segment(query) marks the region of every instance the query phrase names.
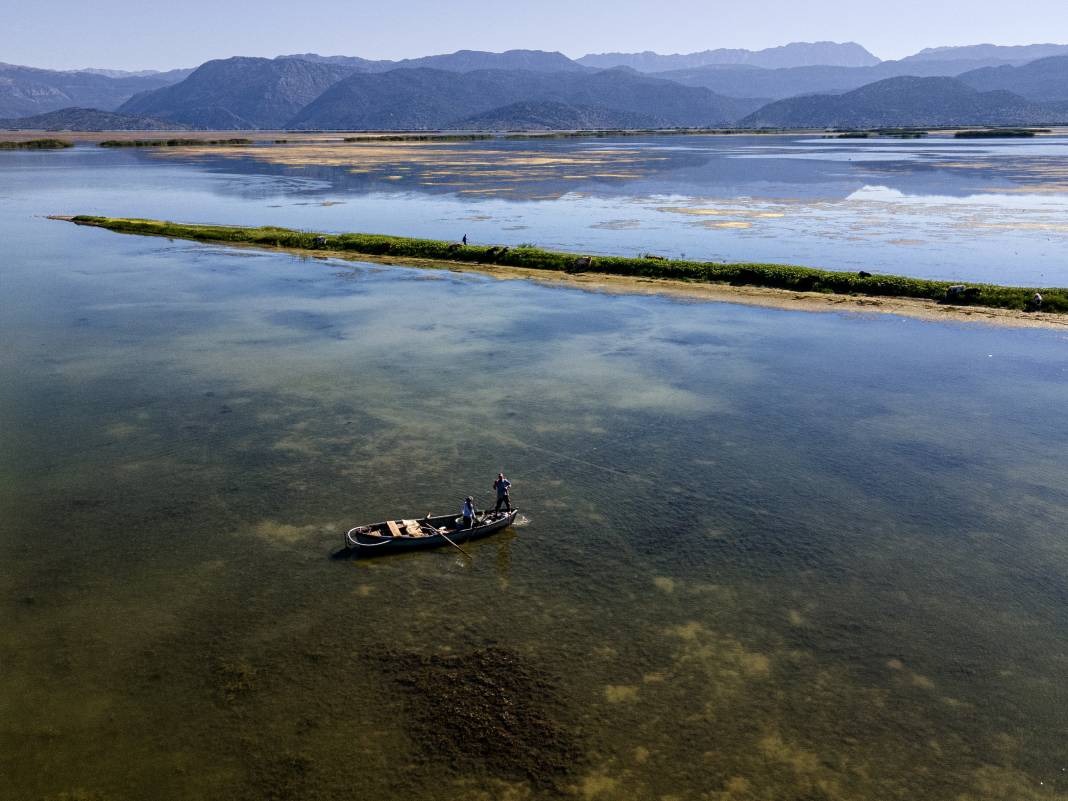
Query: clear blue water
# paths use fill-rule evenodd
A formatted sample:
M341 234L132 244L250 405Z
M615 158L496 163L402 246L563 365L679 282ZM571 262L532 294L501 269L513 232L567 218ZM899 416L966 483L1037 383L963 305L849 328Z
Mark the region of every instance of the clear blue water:
M8 798L55 799L324 798L1053 799L1067 795L1068 428L1068 351L1064 334L858 315L801 313L645 296L609 295L476 275L342 262L122 236L43 219L39 213L78 212L379 230L437 235L469 212L501 207L521 217L540 207L580 244L629 232L587 228L582 198L516 202L459 199L445 192L357 193L318 174L298 180L260 162L174 159L81 150L0 160L0 340L0 768ZM447 725L489 689L426 693L411 665L486 653L508 652L524 682L501 701L550 724L556 739L519 732L515 759L449 759L419 739L426 719ZM509 472L526 524L468 548L367 561L332 558L349 524L451 509L468 493L485 500L497 470ZM521 770L566 753L566 767L548 784ZM430 670L433 687L459 678ZM467 753L496 753L473 740Z
M632 255L649 252L695 259L792 263L842 270L856 269L941 279L1046 286L1068 285L1068 222L1068 138L1050 136L1029 140L843 140L790 137L675 137L370 145L292 145L208 150L193 158L176 151L109 152L85 147L50 157L65 165L62 193L40 184L41 209L151 216L170 215L194 222L277 224L336 231L359 231L457 239L465 233L474 241ZM73 166L108 166L111 179L103 186L89 178L70 180ZM83 186L85 194L71 194L72 186Z

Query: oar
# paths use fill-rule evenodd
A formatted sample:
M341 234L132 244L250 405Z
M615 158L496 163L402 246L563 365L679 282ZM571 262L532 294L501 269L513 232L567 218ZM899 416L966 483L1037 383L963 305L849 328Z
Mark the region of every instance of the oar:
M429 526L424 526L431 530L435 535L439 535L447 542L469 558L472 558L470 554L446 535L444 532L437 530Z

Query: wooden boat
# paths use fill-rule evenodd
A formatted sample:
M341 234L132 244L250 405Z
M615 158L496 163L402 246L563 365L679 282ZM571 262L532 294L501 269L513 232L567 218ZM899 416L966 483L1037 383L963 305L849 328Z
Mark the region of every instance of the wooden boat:
M514 508L509 512L476 512L475 522L472 528L461 528L456 515L427 516L421 519L409 519L391 520L350 529L345 535L345 549L367 555L417 549L440 547L450 547L447 538L458 544L488 536L512 525L519 511Z

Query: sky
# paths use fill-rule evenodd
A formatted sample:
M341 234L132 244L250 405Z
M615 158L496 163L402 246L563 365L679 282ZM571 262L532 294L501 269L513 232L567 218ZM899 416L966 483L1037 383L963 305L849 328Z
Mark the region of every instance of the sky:
M870 4L855 0L607 0L410 0L370 3L365 0L257 0L186 0L164 4L133 0L52 0L46 4L0 0L9 10L0 7L0 62L51 68L165 69L195 66L207 60L235 55L264 56L307 52L393 59L472 49L498 51L514 48L558 50L573 58L590 52L623 51L689 52L724 47L759 49L795 41L857 41L882 59L899 58L931 45L1068 43L1068 13L1064 0L1026 0L1009 6L1001 0L899 0Z

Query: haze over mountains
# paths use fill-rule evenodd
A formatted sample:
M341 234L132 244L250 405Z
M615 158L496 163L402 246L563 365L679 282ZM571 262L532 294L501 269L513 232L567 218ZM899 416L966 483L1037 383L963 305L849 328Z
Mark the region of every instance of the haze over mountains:
M578 64L601 69L623 66L646 72L659 72L713 65L741 65L771 69L818 65L850 67L877 65L880 60L860 45L855 43L816 42L812 43L795 43L754 51L739 49L719 49L687 54L662 55L649 51L638 53L614 53L590 54L577 59Z
M370 60L354 56L303 54L263 58L235 57L210 61L193 70L134 73L102 69L61 72L0 64L0 119L0 126L24 128L31 122L56 129L92 126L152 130L186 127L205 129L327 129L352 130L650 128L663 127L875 127L972 124L1009 125L1068 122L1068 45L976 46L928 49L898 61L881 61L857 43L794 43L758 51L720 49L688 54L590 54L574 61L557 52L514 50L497 53L467 50L400 61Z
M638 115L655 127L692 127L725 125L763 104L756 100L747 104L717 96L705 88L684 86L626 70L551 73L513 70L480 70L469 72L451 72L423 68L394 70L378 74L355 73L331 87L288 122L287 127L298 129L433 129L467 126L473 116L494 112L503 122L502 107L527 102L571 105L579 110L601 109L603 119L614 127L625 127L623 120Z
M873 83L847 93L835 95L815 95L786 99L767 105L740 121L740 126L755 128L837 128L932 127L980 124L994 126L1034 125L1068 118L1068 104L1060 107L1035 102L1003 90L980 92L959 79L944 77L921 77L903 76Z
M138 76L120 75L115 77L90 71L64 72L0 63L0 117L16 117L29 116L72 106L88 107L112 111L134 94L159 88L184 79L190 72L182 70Z
M512 50L496 53L481 51L461 50L454 53L394 61L371 61L357 57L343 56L322 56L314 54L279 56L278 59L292 59L340 65L364 72L384 72L396 69L408 69L425 68L459 72L465 72L490 69L523 70L543 72L581 71L582 65L558 52L551 52L532 50Z

